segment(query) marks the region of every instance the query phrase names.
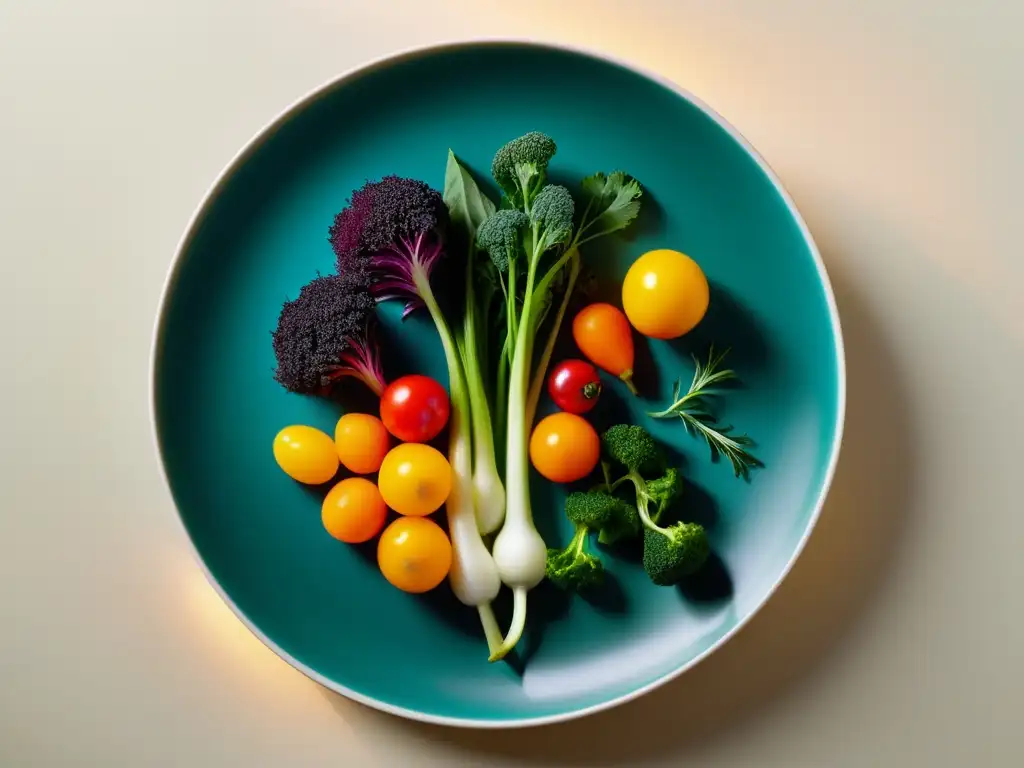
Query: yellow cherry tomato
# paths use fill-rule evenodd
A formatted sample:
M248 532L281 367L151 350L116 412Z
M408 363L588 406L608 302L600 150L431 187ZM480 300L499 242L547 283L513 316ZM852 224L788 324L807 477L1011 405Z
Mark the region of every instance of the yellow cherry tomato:
M274 439L273 450L275 459L284 472L298 482L315 485L325 483L333 478L339 468L339 459L333 442L327 434L312 427L301 425L292 425L281 430Z
M574 482L587 476L596 466L600 457L600 440L594 428L582 417L566 412L559 412L546 417L537 424L531 436L529 447L530 459L536 470L548 480L558 483Z
M706 314L709 302L709 286L706 277L698 264L685 254L673 250L661 249L647 252L634 262L624 279L622 291L623 307L630 322L639 333L652 338L671 339L684 335L694 328Z
M383 576L394 586L408 593L422 593L434 589L444 580L450 570L452 559L452 548L447 535L437 524L428 518L412 517L403 517L392 522L382 534L378 544L378 563Z
M378 471L384 458L388 451L390 441L389 434L381 420L372 415L359 413L349 413L340 417L335 430L335 444L341 464L355 474L371 474Z
M433 513L445 502L451 490L452 474L449 463L439 451L425 444L405 443L394 447L385 457L378 473L378 486L386 504L400 514L412 516L424 516Z
M325 528L334 538L347 543L360 543L368 541L380 532L386 520L387 508L376 486L364 478L355 477L342 480L329 491L322 504L322 521Z

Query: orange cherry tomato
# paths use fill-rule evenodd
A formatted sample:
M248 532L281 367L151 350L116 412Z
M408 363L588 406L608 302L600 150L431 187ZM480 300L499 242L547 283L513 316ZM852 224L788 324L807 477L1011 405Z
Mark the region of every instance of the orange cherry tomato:
M382 462L389 449L390 437L382 421L375 416L359 413L349 413L340 417L335 430L335 444L340 462L350 471L357 474L372 474L379 470Z
M368 541L378 534L383 527L387 516L387 508L377 486L364 478L355 477L342 480L329 491L322 504L322 521L325 528L334 538L347 543L360 543Z
M623 307L630 322L637 331L651 338L670 339L679 337L689 332L703 319L709 304L709 284L700 266L692 259L681 252L667 249L648 251L635 261L628 271L622 286Z
M602 303L594 303L581 310L575 317L573 323L573 337L581 352L594 364L621 379L633 393L638 394L633 382L634 348L630 324L623 312L610 304Z
M594 428L582 417L566 412L559 412L546 417L537 424L531 436L529 448L531 462L537 471L548 480L559 483L567 483L579 480L591 473L598 463L600 455L600 440Z
M382 573L389 583L401 590L411 593L422 593L434 589L445 579L451 567L452 551L450 542L444 531L431 519L419 517L402 517L392 522L382 534L378 544L378 563Z

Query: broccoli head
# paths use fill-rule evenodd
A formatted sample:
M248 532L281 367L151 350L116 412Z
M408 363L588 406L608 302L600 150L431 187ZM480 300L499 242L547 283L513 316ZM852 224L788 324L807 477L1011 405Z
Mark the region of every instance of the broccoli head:
M609 545L614 544L622 540L635 538L640 532L642 523L636 506L620 500L621 506L616 508L616 512L599 531L598 541L602 544Z
M483 222L477 234L477 246L487 252L494 264L501 273L508 272L511 264L520 252L523 234L529 223L529 219L523 212L513 209L502 209L497 211Z
M664 454L651 435L642 427L635 425L620 424L607 429L601 437L602 450L607 458L624 467L629 473L641 476L655 472L664 464Z
M574 492L567 498L565 511L569 520L578 525L584 525L599 532L599 543L610 544L623 538L635 536L639 533L640 520L635 506L619 498L600 490L594 490L589 492Z
M569 520L578 525L584 525L593 530L601 530L617 517L621 517L630 506L622 500L600 490L586 492L572 492L566 500L565 512Z
M534 199L530 214L531 221L537 228L539 235L538 248L541 252L556 245L565 244L572 234L575 205L570 192L563 186L550 184L543 187Z
M379 396L385 387L374 330L374 300L369 290L369 277L364 271L350 271L343 275L319 276L303 287L296 299L286 302L281 311L272 339L276 360L275 379L290 392L324 394L342 377L357 377Z
M585 551L589 531L585 525L577 525L575 535L564 550L551 548L547 550L545 573L546 577L559 588L570 590L581 590L601 584L604 578L604 567L599 557Z
M338 274L365 271L373 275L371 287L376 300L401 299L405 301L405 315L424 305L423 291L429 289L428 283L431 272L444 252L444 232L447 227L449 214L441 194L422 181L392 175L375 182L369 182L353 194L348 206L336 216L330 231L330 240L337 256Z
M665 529L644 528L643 566L653 583L662 586L671 586L700 569L710 556L710 547L704 528L696 523L677 523Z
M548 135L538 132L530 132L505 144L496 153L492 161L491 174L507 198L517 207L528 206L546 180L547 167L557 148L555 142Z

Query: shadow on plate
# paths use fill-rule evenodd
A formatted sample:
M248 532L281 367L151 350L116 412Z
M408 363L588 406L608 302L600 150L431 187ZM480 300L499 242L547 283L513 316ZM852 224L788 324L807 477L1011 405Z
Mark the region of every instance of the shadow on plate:
M703 363L707 362L709 349L714 346L717 351L728 351L724 366L736 369L739 380L730 386L742 386L746 372L762 368L771 362L768 343L758 325L756 319L745 305L735 299L727 289L713 281L710 285L710 303L706 314L697 327L685 335L671 342L674 348L688 356L695 357ZM681 381L684 393L689 381Z
M346 719L392 718L391 733L414 742L429 741L436 754L445 753L454 763L485 764L516 760L518 764L612 766L692 755L739 724L764 712L798 689L841 644L867 610L897 559L916 473L908 395L899 363L863 296L855 291L850 277L835 265L831 271L844 326L848 368L848 405L843 453L830 496L813 536L792 571L766 605L739 634L692 670L637 700L582 719L533 729L529 732L461 730L401 720L351 703L328 690L323 693ZM886 371L886 397L879 399L875 386L878 370Z

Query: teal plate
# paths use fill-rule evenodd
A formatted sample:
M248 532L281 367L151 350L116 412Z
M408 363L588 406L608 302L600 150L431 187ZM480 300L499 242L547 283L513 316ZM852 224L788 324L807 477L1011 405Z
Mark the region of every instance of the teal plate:
M243 622L278 654L317 682L358 701L408 718L473 727L523 726L568 719L628 700L683 672L732 636L772 594L802 548L819 514L837 459L844 408L844 367L838 317L823 265L804 223L766 163L719 115L676 87L595 54L524 43L468 43L411 52L357 70L304 99L258 136L226 170L201 206L185 236L168 281L156 331L153 372L155 430L165 473L182 521L211 582ZM594 418L598 427L627 418L646 424L667 445L689 479L684 514L708 525L715 555L701 577L677 589L650 585L634 552L607 557L610 586L590 600L566 598L545 584L531 593L529 630L514 660L490 664L475 612L458 603L445 585L426 596L409 596L387 585L375 567L373 547L351 547L332 540L320 526L321 493L293 483L274 464L270 443L280 427L299 422L331 432L341 409L374 409L356 386L336 401L289 394L274 382L271 336L281 304L316 274L334 271L327 228L354 188L388 173L411 176L441 187L448 148L485 176L495 148L528 130L543 130L559 142L551 176L571 183L595 171L627 170L645 187L644 212L629 236L608 238L584 254L606 299L618 301L615 288L634 258L657 246L682 250L699 261L712 283L711 309L699 328L679 342L639 342L638 400L611 383ZM693 352L703 353L709 343L732 347L730 361L745 383L722 399L722 418L754 436L765 467L744 483L675 421L650 422L643 413L668 400L675 377L690 381ZM401 323L398 305L382 309L388 377L416 371L447 381L440 342L428 318L416 315ZM549 544L565 543L569 534L560 509L564 491L537 479L533 491L536 524ZM507 622L507 599L497 609Z

